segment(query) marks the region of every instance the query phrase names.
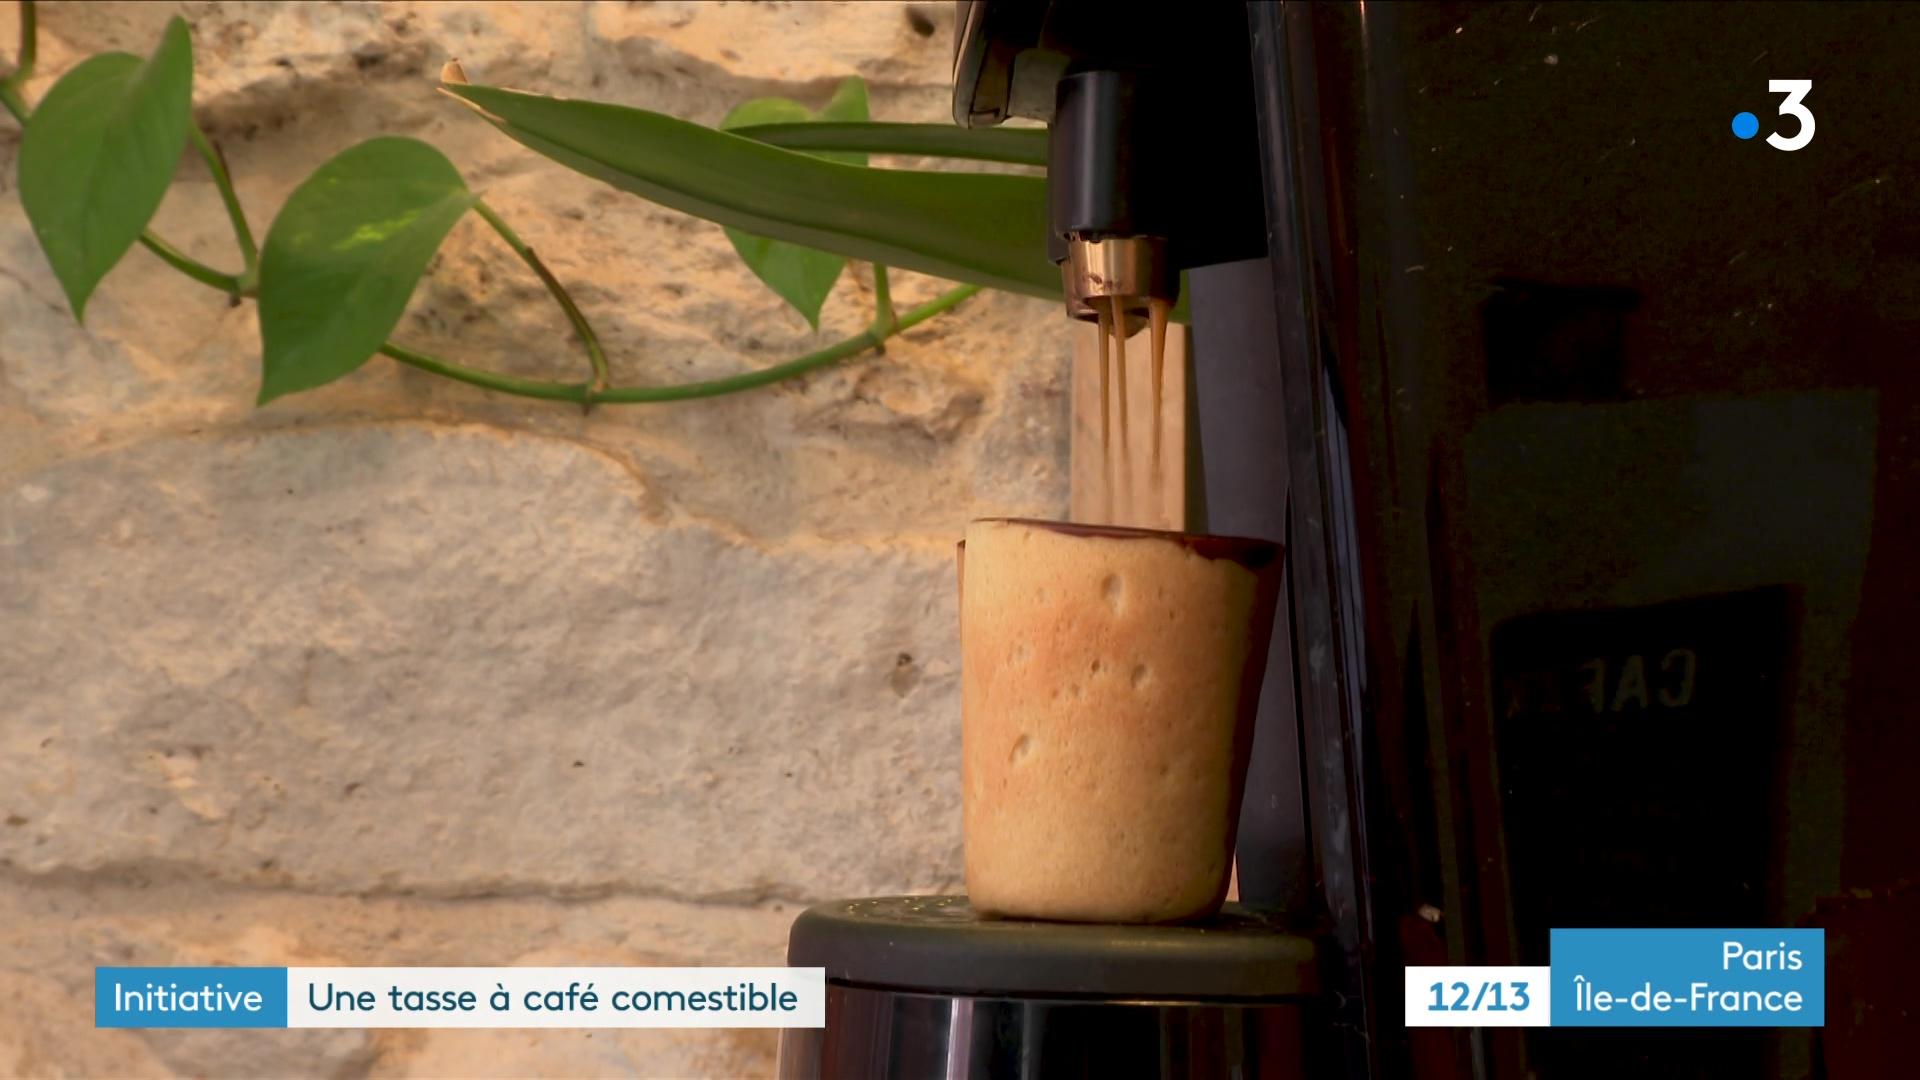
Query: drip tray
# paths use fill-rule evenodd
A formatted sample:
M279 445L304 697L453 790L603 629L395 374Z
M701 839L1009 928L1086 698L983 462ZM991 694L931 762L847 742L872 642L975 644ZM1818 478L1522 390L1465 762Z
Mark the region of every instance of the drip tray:
M785 1078L1053 1077L1125 1076L1273 1078L1305 1076L1313 1044L1319 985L1315 944L1274 918L1229 905L1213 920L1179 925L1131 926L982 918L960 897L887 897L826 903L799 915L790 934L788 964L825 969L827 987L826 1029L795 1029L782 1035L780 1075Z

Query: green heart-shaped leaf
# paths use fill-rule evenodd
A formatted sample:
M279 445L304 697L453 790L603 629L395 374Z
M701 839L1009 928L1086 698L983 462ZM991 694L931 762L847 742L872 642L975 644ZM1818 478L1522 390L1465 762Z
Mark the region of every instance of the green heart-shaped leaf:
M743 261L763 282L795 308L817 330L819 313L846 265L846 257L729 228L724 231ZM842 81L832 99L816 114L796 102L780 98L763 98L746 101L729 112L720 125L722 130L768 124L793 124L813 121L844 122L868 121L868 96L865 82L856 76ZM833 152L816 155L849 165L864 166L868 160L865 153Z
M444 237L476 200L448 159L433 147L411 138L381 137L350 147L319 168L293 193L272 224L262 250L259 298L264 370L259 402L324 385L353 371L374 354L397 323L417 283Z
M20 197L38 239L77 319L83 318L86 301L102 279L138 239L162 201L187 142L191 123L192 45L185 21L171 19L154 54L145 60L127 53L106 53L84 60L60 79L35 110L23 136L18 165Z

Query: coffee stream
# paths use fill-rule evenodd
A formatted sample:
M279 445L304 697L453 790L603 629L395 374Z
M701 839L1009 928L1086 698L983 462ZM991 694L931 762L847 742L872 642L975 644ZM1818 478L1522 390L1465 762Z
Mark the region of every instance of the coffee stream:
M1183 523L1163 516L1162 448L1165 339L1171 304L1159 298L1149 300L1150 334L1150 457L1144 499L1136 503L1132 469L1126 351L1126 310L1122 297L1096 303L1099 334L1102 482L1100 521L1111 524L1179 529ZM1118 411L1116 448L1111 411L1116 398Z

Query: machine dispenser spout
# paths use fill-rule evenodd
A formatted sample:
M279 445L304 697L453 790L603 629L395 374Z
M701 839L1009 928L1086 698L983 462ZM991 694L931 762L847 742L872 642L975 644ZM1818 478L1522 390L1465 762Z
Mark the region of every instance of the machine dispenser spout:
M1068 314L1081 320L1115 318L1128 336L1142 328L1155 302L1170 307L1179 300L1184 269L1264 256L1266 235L1249 70L1221 57L1242 54L1234 45L1245 41L1245 16L1238 5L1206 5L1148 29L1083 0L962 0L955 58L955 120L967 126L992 125L1016 116L1048 121L1049 255L1061 269Z
M1149 315L1154 300L1170 306L1178 299L1178 277L1168 262L1164 239L1151 236L1109 236L1097 239L1088 238L1090 234L1068 234L1066 260L1061 263L1068 313L1076 319L1097 322L1117 305L1124 332L1129 336L1137 333Z
M1091 70L1066 76L1059 81L1049 140L1050 253L1061 268L1068 312L1075 318L1097 322L1104 313L1119 321L1128 335L1137 332L1155 300L1170 306L1178 299L1179 278L1170 244L1182 232L1176 179L1181 155L1166 151L1167 137L1176 131L1168 104L1172 99L1165 78L1138 72Z

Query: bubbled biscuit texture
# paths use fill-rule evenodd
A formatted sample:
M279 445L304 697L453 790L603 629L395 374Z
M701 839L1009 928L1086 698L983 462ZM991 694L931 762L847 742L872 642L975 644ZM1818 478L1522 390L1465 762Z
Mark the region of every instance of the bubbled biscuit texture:
M966 879L974 908L992 914L1077 921L1160 922L1210 914L1225 897L1238 771L1235 736L1257 584L1256 575L1233 560L1202 557L1175 540L1076 535L1018 522L976 522L966 532L962 606L963 785Z

